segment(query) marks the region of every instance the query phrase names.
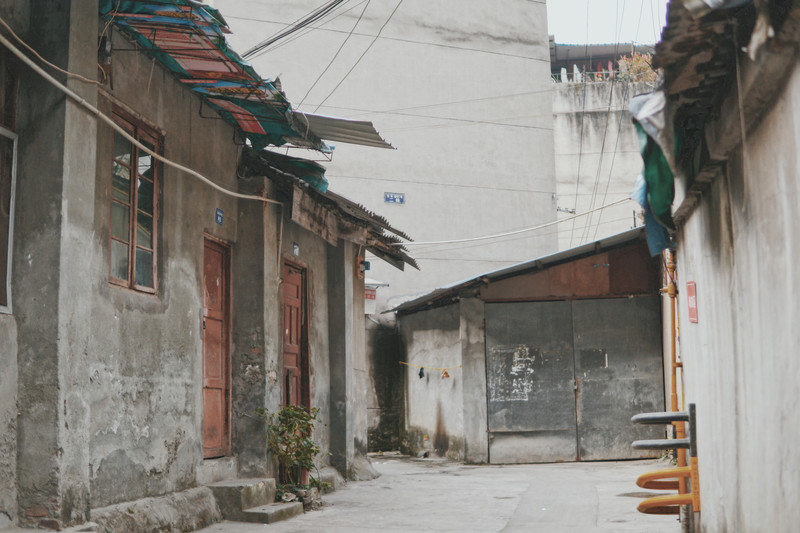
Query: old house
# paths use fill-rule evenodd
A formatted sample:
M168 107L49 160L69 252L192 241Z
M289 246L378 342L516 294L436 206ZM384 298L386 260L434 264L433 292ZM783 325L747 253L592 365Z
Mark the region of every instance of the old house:
M800 92L800 2L792 0L724 1L670 1L668 8L668 22L654 56L654 65L664 70L664 85L643 102L641 120L651 155L647 169L651 205L661 210L662 223L673 226L677 246L680 340L680 354L685 374L685 405L695 404L698 469L701 509L695 508L694 530L711 533L738 531L796 531L800 516L796 502L800 489L800 455L794 447L800 435L800 418L795 403L800 391L800 363L796 357L798 301L794 288L800 280L796 215L798 203Z
M642 227L572 249L464 280L395 307L403 349L398 355L407 411L404 416L407 446L415 453L428 452L476 463L514 463L622 459L653 455L631 449L630 441L664 433L663 429L630 425L630 416L644 410L664 410L659 259L650 258Z
M398 268L415 263L396 245L398 232L384 219L327 189L322 164L263 150L265 146L298 146L317 154L330 150L323 139L386 145L369 124L295 113L276 80L264 80L226 45L227 23L217 10L189 0L104 1L0 2L2 101L0 207L0 528L15 524L56 528L114 515L109 506L156 496L173 513L138 515L135 504L126 505L137 528L144 531L174 526L186 530L219 519L211 492L202 486L224 478L264 478L275 473L266 453L263 422L253 415L257 407L277 408L286 402L319 407L325 425L313 433L324 452L320 464L350 476L366 446L366 415L358 396L365 363L362 260L367 250Z

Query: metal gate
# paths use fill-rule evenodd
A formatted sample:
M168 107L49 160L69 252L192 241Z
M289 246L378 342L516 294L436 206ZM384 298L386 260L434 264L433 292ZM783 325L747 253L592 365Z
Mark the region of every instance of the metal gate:
M638 412L663 410L664 401L659 298L650 296L620 299L486 304L485 309L486 326L489 448L490 463L519 463L632 458L646 456L630 447L632 440L650 437L658 429L630 424L630 417Z

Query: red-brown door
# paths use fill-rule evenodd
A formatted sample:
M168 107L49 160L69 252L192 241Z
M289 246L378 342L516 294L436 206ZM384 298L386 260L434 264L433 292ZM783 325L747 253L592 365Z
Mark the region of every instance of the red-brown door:
M206 238L204 245L203 296L203 417L204 457L208 458L228 455L230 446L229 415L230 378L229 333L229 273L230 257L229 248Z
M283 405L298 405L309 406L309 396L308 392L309 376L307 357L305 291L305 271L297 266L285 263L283 270L283 322L284 332L283 355Z

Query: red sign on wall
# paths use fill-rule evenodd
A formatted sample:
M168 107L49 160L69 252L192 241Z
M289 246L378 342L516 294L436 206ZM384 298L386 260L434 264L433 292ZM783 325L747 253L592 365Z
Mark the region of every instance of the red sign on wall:
M688 305L689 321L693 323L698 323L697 299L696 292L696 286L695 282L687 282L687 299Z
M365 299L368 300L376 300L376 289L365 288Z

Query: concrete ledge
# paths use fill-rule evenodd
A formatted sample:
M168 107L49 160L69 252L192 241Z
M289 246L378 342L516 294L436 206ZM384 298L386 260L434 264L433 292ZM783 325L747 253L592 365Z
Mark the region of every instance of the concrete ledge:
M93 522L88 522L81 525L68 528L61 530L61 533L77 533L92 532L99 533L104 531L99 525Z
M91 518L99 527L98 531L109 531L115 533L149 533L155 531L192 531L206 527L222 520L222 516L213 494L208 487L201 487L156 498L148 498L97 509L91 511Z
M273 503L275 499L276 489L276 481L270 477L264 479L242 479L228 480L213 484L208 487L212 492L222 515L227 520L240 520L245 509L260 507Z
M241 521L248 522L270 524L304 514L302 502L290 502L288 503L274 503L256 508L246 509L242 514Z
M204 460L198 465L196 472L197 485L208 485L222 481L234 479L237 477L238 467L238 460L234 457L225 457L221 458Z
M334 467L326 466L319 469L318 477L321 482L329 484L327 488L321 490L322 493L328 493L337 490L346 484L345 480L339 472Z

